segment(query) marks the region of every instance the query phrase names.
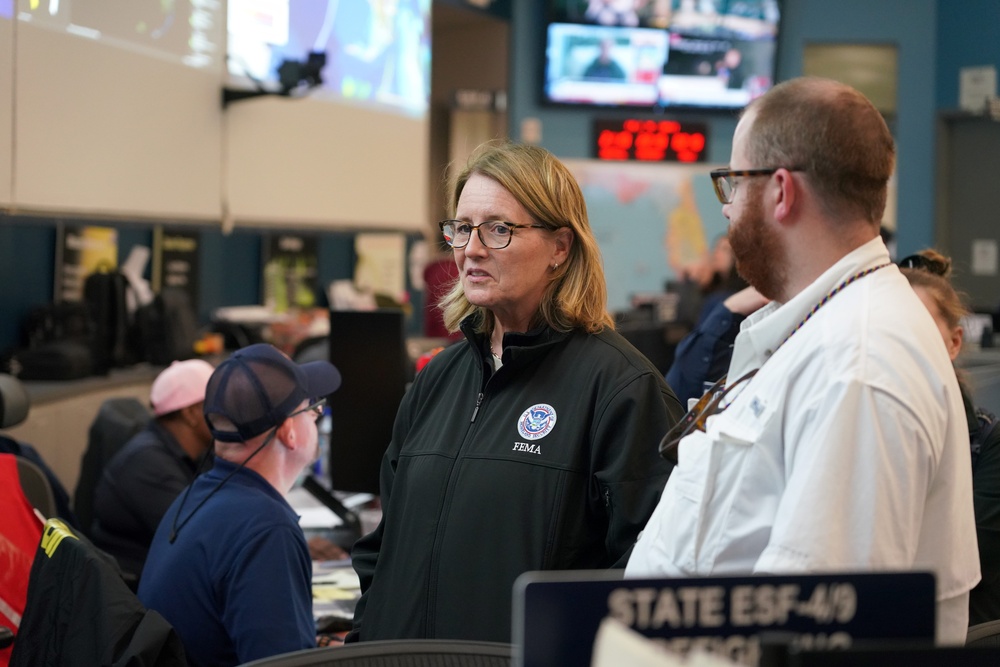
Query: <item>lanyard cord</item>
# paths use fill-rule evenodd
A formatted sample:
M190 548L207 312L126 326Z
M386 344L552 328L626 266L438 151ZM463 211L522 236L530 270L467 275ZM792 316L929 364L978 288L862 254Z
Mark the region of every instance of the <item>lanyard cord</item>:
M826 304L836 295L848 286L854 282L892 264L892 261L878 266L868 268L856 273L844 280L823 297L819 302L815 304L809 312L792 330L771 353L764 362L773 357L776 352L796 333ZM737 383L748 380L764 366L763 362L760 367L751 371L740 379Z
M869 268L852 275L846 279L834 288L819 301L810 311L793 329L771 354L771 357L779 349L812 318L815 313L819 310L835 296L845 288L854 282L876 271L891 265L892 261L884 264Z
M210 498L268 444L272 441L278 431L278 426L275 426L261 444L245 459L234 469L194 507L190 514L185 517L178 525L177 521L194 483L193 481L185 490L184 495L173 518L169 540L170 545L174 543L179 531Z

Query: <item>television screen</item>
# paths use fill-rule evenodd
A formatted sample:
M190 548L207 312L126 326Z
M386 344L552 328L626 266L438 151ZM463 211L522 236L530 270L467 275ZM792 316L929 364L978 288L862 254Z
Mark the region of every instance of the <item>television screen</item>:
M428 111L430 83L430 0L395 0L380 2L321 0L242 0L228 3L228 69L231 85L246 88L259 82L266 89L275 90L281 80L280 69L285 61L304 62L312 51L325 53L326 59L321 71L322 85L309 93L311 97L358 104L407 116L422 117Z
M546 44L544 99L548 102L564 104L675 108L740 109L773 86L780 15L778 0L550 0Z
M546 89L549 100L553 102L626 106L650 106L657 102L657 83L666 60L667 34L663 31L637 28L608 27L589 25L554 23L548 26Z

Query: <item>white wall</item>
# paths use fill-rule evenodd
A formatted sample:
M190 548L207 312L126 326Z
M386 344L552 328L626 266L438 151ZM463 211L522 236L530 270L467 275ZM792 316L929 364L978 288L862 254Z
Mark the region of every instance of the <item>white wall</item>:
M193 69L159 58L130 52L116 46L18 21L15 60L14 203L19 209L121 215L216 219L220 218L221 147L218 73Z
M266 224L274 219L302 226L330 226L418 230L427 224L428 120L313 100L266 97L232 103L225 112L227 169L225 193L229 210L238 224Z

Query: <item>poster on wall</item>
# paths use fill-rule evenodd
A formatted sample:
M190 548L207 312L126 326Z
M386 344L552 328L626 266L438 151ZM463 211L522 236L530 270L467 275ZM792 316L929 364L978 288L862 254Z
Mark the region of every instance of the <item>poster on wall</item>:
M406 284L406 236L401 233L363 233L355 236L355 249L357 257L355 272L355 285L359 290L390 298L401 305L407 301Z
M612 312L628 310L634 295L662 292L667 281L676 280L686 267L706 257L716 239L727 231L727 222L721 212L722 207L715 195L709 174L715 164L613 163L595 160L568 160L564 162L578 180L586 202L590 223L601 249L607 282L608 307Z
M304 309L313 308L316 304L317 273L318 261L318 238L312 235L298 234L279 234L271 236L267 247L264 269L264 304L275 313L283 313L293 308Z
M57 249L54 301L82 301L86 277L99 270L106 271L116 270L118 263L118 232L114 228L94 226L80 226L60 224L57 229Z
M153 289L158 292L167 287L184 290L194 311L198 313L200 267L199 256L200 234L197 230L171 230L157 227L154 232L154 246L152 276Z

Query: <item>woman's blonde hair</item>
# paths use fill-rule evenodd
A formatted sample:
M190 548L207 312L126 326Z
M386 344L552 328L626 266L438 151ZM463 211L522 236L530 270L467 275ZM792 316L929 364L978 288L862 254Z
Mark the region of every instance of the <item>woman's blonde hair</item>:
M615 325L606 308L606 284L598 245L588 221L585 202L578 183L566 167L554 156L542 148L504 141L491 141L477 148L450 185L449 214L454 215L463 189L473 174L480 174L496 181L525 208L536 222L551 231L567 227L575 234L567 260L550 273L533 327L543 322L559 332L581 327L592 334ZM440 304L448 331L455 331L467 316L480 314L477 330L486 333L494 327L493 315L488 309L471 304L466 297L460 279L448 294L443 297Z

